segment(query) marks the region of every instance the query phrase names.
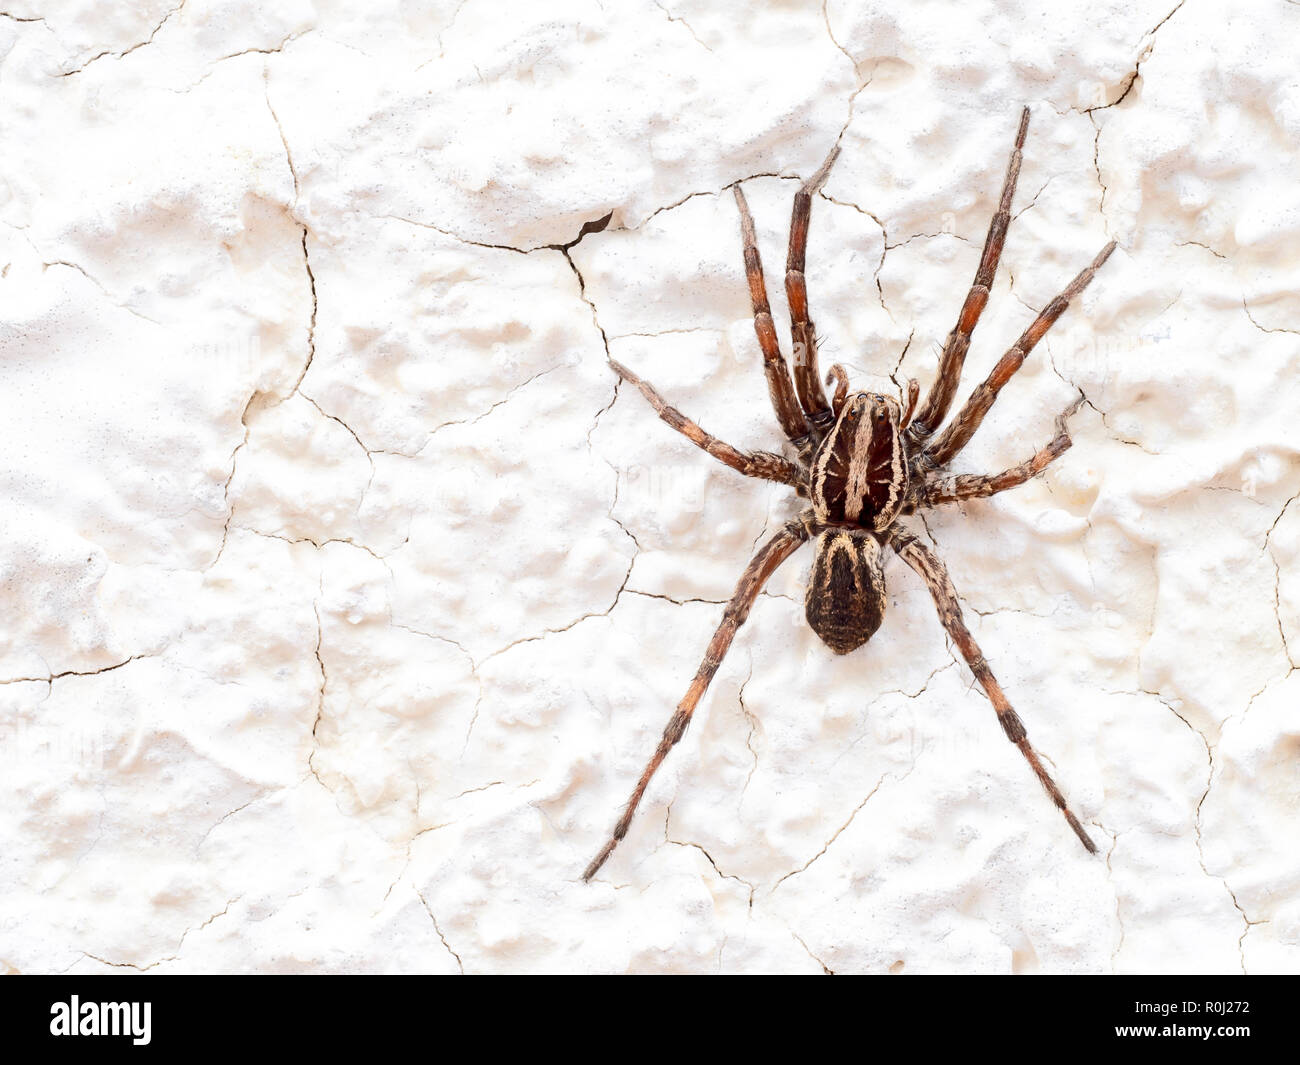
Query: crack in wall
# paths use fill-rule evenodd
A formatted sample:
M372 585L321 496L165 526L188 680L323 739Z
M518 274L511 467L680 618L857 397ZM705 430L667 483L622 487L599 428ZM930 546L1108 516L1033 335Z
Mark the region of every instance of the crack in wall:
M94 56L73 70L61 72L58 77L68 77L79 73L102 58L109 57L120 59L152 43L156 35L169 20L183 9L185 5L185 0L181 0L180 4L166 13L160 22L156 24L146 40L137 43L119 52L108 50L103 51Z
M1264 548L1273 564L1275 571L1274 594L1274 612L1285 655L1292 671L1297 668L1298 664L1292 654L1282 621L1280 599L1281 567L1271 547L1271 536L1291 505L1300 497L1300 492L1289 498L1283 506L1265 536Z
M1264 333L1287 333L1295 335L1300 335L1300 329L1290 329L1282 327L1266 327L1262 325L1255 319L1250 310L1249 306L1245 297L1243 295L1242 302L1242 308L1250 322L1255 328Z
M93 953L85 951L81 951L81 956L111 967L132 969L141 972L148 971L163 961L168 959L161 959L144 966L140 966L133 963L125 962L114 962Z
M664 844L696 849L706 858L716 875L721 879L727 879L734 880L743 885L748 891L748 908L752 910L756 888L754 884L735 874L727 874L720 869L717 863L702 845L693 841L677 840L670 838L668 825L671 816L672 804L669 804L665 817L664 836Z
M902 240L895 243L885 245L886 252L906 246L917 239L937 239L946 237L959 240L973 247L974 243L968 238L956 233L941 230L933 233L927 232L915 233Z
M1108 237L1113 237L1105 210L1109 187L1103 178L1099 162L1101 127L1096 118L1096 112L1118 106L1127 98L1139 79L1141 66L1150 56L1154 50L1156 33L1184 4L1187 0L1179 0L1178 4L1137 42L1143 47L1135 62L1133 71L1124 87L1115 100L1105 104L1083 109L1094 129L1093 161L1097 182L1102 191L1098 207Z
M631 332L609 336L607 340L614 341L633 337L656 338L672 335L685 334L705 333L715 336L726 336L726 330L713 327L684 327L668 329L652 332Z
M739 687L737 697L739 709L749 725L749 730L746 736L746 746L752 756L752 764L740 791L739 802L742 803L752 778L758 767L759 761L758 750L754 747L753 740L759 726L758 720L747 707L744 701L744 692L753 675L753 661L751 653L749 673ZM752 909L752 891L750 903Z
M1119 105L1130 93L1140 77L1140 69L1143 62L1150 58L1155 45L1155 36L1158 30L1179 11L1187 0L1179 0L1178 4L1171 10L1137 42L1143 47L1135 62L1133 70L1124 87L1116 99L1108 103L1083 109L1089 115L1096 111L1108 109Z
M317 285L314 271L312 267L308 240L310 227L298 217L301 188L300 177L282 124L270 99L268 67L263 66L264 98L280 139L293 183L294 203L286 212L300 231L302 259L311 298L311 307L307 329L307 356L289 393L277 401L281 404L299 393L302 383L313 364L316 354L315 338L319 309ZM358 434L341 418L325 411L315 399L302 393L304 397L325 417L338 423L352 436L371 464L371 478L373 479L374 469L371 451L361 440Z
M197 858L206 839L219 827L228 820L249 807L285 789L281 788L274 788L262 792L223 815L207 829L194 847L193 856Z
M1191 240L1178 242L1175 246L1179 247L1195 246L1204 249L1220 260L1227 260L1228 257L1219 252L1209 245L1199 241ZM1243 300L1243 306L1245 301Z
M219 918L227 914L231 906L243 898L241 894L228 899L223 909L211 915L197 926L189 926L183 930L175 950L172 954L166 955L144 965L127 962L116 962L90 952L80 951L82 956L111 967L131 969L140 972L147 972L167 962L179 960L186 938L193 932L198 932L210 925Z
M103 283L78 264L67 260L55 260L47 262L42 262L43 269L47 270L52 267L59 266L69 268L79 273L100 290L110 303L140 319L154 325L162 325L158 321L138 311L126 304L116 300Z
M338 45L342 42L333 41L319 32L313 26L287 34L275 47L269 48L252 47L217 57L210 61L208 69L197 79L181 89L168 89L176 95L187 95L195 90L217 72L219 65L227 61L251 54L270 55L280 54L292 42L311 33Z
M898 320L887 305L880 276L888 253L891 248L886 227L879 217L852 201L839 199L828 194L823 190L819 190L818 195L827 202L840 206L847 207L868 218L881 230L882 248L879 260L873 271L873 278L877 290L878 300L882 309L893 323L898 324Z
M77 670L71 669L58 672L52 672L44 676L29 676L0 679L0 685L42 682L52 687L54 681L71 676L84 677L115 671L124 667L132 662L143 659L158 657L160 652L144 652L133 655L120 662L91 670Z
M617 400L622 379L615 374L613 387L610 401L596 413L586 435L586 444L589 453L594 453L593 448L592 437L599 425L601 419L613 406ZM619 472L615 466L600 456L615 474L615 504L617 501L617 483ZM611 512L614 504L611 504Z
M609 411L618 400L622 378L615 373L612 395L609 403L596 413L586 435L587 453L597 456L610 470L614 478L613 496L605 514L632 541L633 553L623 584L625 589L641 549L638 539L613 512L618 504L620 480L623 472L601 454L596 453L592 439L603 415ZM594 302L587 294L585 279L566 247L562 252L579 285L579 296L589 307L593 324L600 336L608 365L612 360L609 345L609 338L599 320L598 312ZM616 595L614 606L619 601Z
M1109 220L1105 213L1106 200L1109 193L1109 187L1102 175L1099 159L1101 128L1091 111L1087 111L1087 116L1094 129L1093 162L1097 183L1101 190L1101 194L1098 204L1098 211L1102 218L1103 226L1108 237L1112 237Z
M836 138L835 144L837 148L841 145L843 138L854 118L857 98L872 82L880 60L876 60L864 78L861 64L838 40L831 25L828 10L828 0L822 0L821 12L828 37L836 49L842 53L852 66L855 87L846 104L847 115Z
M819 851L800 867L783 874L768 891L769 896L773 895L785 881L804 872L823 856L845 830L849 827L872 797L876 794L887 779L893 779L899 782L907 777L915 769L916 759L914 758L911 767L901 776L896 776L888 771L883 774L875 785L854 809L848 817L823 845Z
M636 555L634 554L629 562L627 571L619 588L616 592L610 605L604 610L584 613L574 620L560 627L546 628L539 633L518 638L485 656L480 663L480 666L522 644L543 640L551 636L566 632L585 621L594 618L608 616L617 605L625 589L631 574Z
M730 597L722 599L711 599L703 597L690 597L679 599L663 593L652 592L630 587L625 589L627 594L665 601L677 606L692 604L704 604L716 606L726 606L730 601ZM764 589L759 594L759 598L776 599L781 599L794 603L800 601L783 593L774 592ZM629 530L628 535L635 540L634 536Z
M596 617L606 617L617 607L630 579L640 549L634 536L615 518L615 522L633 541L634 549L621 583L608 607L603 610L587 612L563 626L545 629L539 633L518 638L488 654L477 664L480 668L492 659L508 652L521 644L540 641L570 630L583 622ZM467 749L478 718L483 697L483 692L480 684L480 693L467 728L462 752Z
M461 975L465 974L464 966L460 955L451 946L443 933L426 897L418 889L413 887L432 923L435 931L447 952L455 959Z
M561 252L568 258L567 252L581 242L587 235L604 231L612 219L614 211L610 210L600 217L584 222L575 237L568 242L539 244L532 247L525 247L472 240L446 228L402 215L387 213L376 215L372 217L388 219L431 230L465 245L493 250L509 251L517 254L526 255L548 250Z
M1109 412L1099 407L1087 394L1083 388L1062 372L1056 364L1049 340L1047 344L1047 361L1053 373L1065 384L1077 392L1082 403L1097 413L1107 433L1108 438L1118 443L1136 448L1154 458L1162 457L1160 453L1151 450L1139 441L1123 436L1111 424L1109 420L1111 416Z
M821 9L822 18L829 38L836 49L841 52L853 67L859 90L867 83L863 80L859 63L854 57L837 38L830 21L828 10L828 0L822 0Z
M428 60L416 67L417 71L437 59L441 59L445 57L444 35L453 28L462 10L469 0L461 0L446 25L439 30L436 36L439 49L438 55Z
M523 255L527 255L540 250L544 250L552 246L543 244L533 248L521 248L516 246L477 241L465 237L457 233L434 224L417 220L406 216L394 214L381 214L374 217L398 221L421 228L429 229L456 241L471 246L495 250L508 251Z
M446 827L455 822L449 821L420 828L405 841L403 862L397 874L393 879L380 902L379 906L371 915L372 919L377 918L393 892L405 877L412 860L411 851L415 841L424 835ZM414 820L418 821L422 795L419 778L408 758L407 767L411 771L416 793L412 814ZM412 890L419 891L411 884Z
M1122 900L1120 891L1115 890L1115 912L1116 920L1119 930L1119 937L1115 948L1111 955L1111 966L1112 976L1116 973L1117 959L1122 950L1126 935L1126 930L1122 915ZM1116 831L1112 836L1112 841L1106 855L1107 880L1114 889L1112 858L1117 846L1120 833ZM1111 835L1100 822L1093 821L1093 824L1106 834Z
M211 62L213 66L219 63L246 55L252 54L271 55L281 53L288 44L311 31L310 29L294 31L284 36L276 46L271 48L264 48L252 47L218 57ZM204 79L209 75L205 74Z
M887 697L898 696L908 700L915 700L925 693L936 675L961 666L954 653L952 660L934 668L928 675L916 691L910 692L905 689L892 689L878 692L866 703L861 715L864 721L870 721L872 708ZM868 724L841 752L832 764L833 767L845 758L871 734L871 726ZM967 691L975 684L973 677L969 683Z
M306 360L291 391L290 396L298 392L305 377L313 364L316 353L315 334L318 312L318 302L316 280L311 264L308 243L308 227L301 223L301 244L303 256L303 263L308 280L312 304L308 326L307 339L308 351ZM312 400L313 405L318 405Z
M483 420L514 397L518 392L542 378L571 364L566 361L556 364L533 374L523 381L511 387L501 399L495 401L484 410L470 417L449 420L434 427L427 435L425 442L415 452L410 454L399 451L384 452L407 458L412 458L419 454L433 437L449 427L473 425Z
M234 505L230 499L230 489L237 472L237 462L240 451L247 445L251 430L249 416L254 404L264 394L255 390L247 402L240 416L240 423L244 429L242 438L232 451L230 457L230 472L223 485L223 502L226 512L220 545L212 561L201 571L205 573L214 568L221 559L227 544L234 513Z
M369 448L350 425L340 417L325 411L315 399L303 392L298 393L325 418L338 424L349 434L366 457L370 471L368 478L359 495L354 514L358 516L365 502L365 498L371 487L376 473L376 469L373 457L376 449Z
M667 205L657 208L645 217L636 229L643 229L648 222L659 214L676 209L692 199L704 196L720 197L725 192L746 181L765 177L786 180L799 180L796 176L772 171L760 172L736 179L724 185L720 188L694 191Z
M1030 210L1035 207L1039 198L1043 192L1059 175L1052 173L1043 183L1031 199L1029 203L1011 215L1009 221L1009 225L1015 223L1025 214Z
M1217 769L1214 755L1215 747L1203 731L1192 725L1174 705L1158 693L1145 689L1141 689L1144 693L1152 696L1164 705L1198 737L1205 749L1207 761L1206 786L1197 804L1193 823L1198 863L1206 877L1220 882L1245 923L1242 933L1238 940L1238 951L1242 974L1247 973L1244 955L1244 939L1252 923L1239 903L1226 877L1211 873L1206 864L1203 843L1202 811L1204 803L1211 791Z
M656 7L665 14L669 22L674 22L679 23L684 26L692 38L702 47L713 55L713 50L701 40L689 23L684 18L674 15L658 0L653 0Z
M604 328L600 323L597 309L593 300L588 296L584 277L570 254L570 247L566 247L559 249L577 280L579 287L579 295L582 300L590 308L592 323L600 335L607 362L612 361L612 357L609 346L609 338Z
M318 541L310 536L294 537L259 529L251 526L235 525L236 530L269 539L274 539L293 545L308 543L320 551L330 544L339 544L349 546L364 552L383 564L389 573L390 577L394 576L385 555L381 555L371 547L347 537L333 537Z
M317 623L317 636L314 652L321 678L317 698L317 711L311 728L312 749L308 756L307 762L309 772L326 791L333 795L332 789L323 781L315 767L314 760L319 750L319 740L316 732L324 714L326 689L329 677L321 653L323 638L323 629L319 609L319 599L313 601L313 608ZM323 574L321 591L323 595Z
M476 674L477 666L470 652L461 644L452 638L418 629L392 620L390 610L390 626L439 642L445 643L454 647L469 661L472 675Z
M833 976L837 974L831 969L815 954L811 950L803 939L791 929L790 934L800 945L812 960L820 966L824 974Z
M1212 873L1206 865L1203 848L1202 821L1202 807L1211 790L1217 767L1213 757L1213 746L1206 740L1207 754L1209 758L1209 769L1206 787L1197 805L1194 824L1198 862L1203 872L1208 878L1220 881L1244 923L1243 930L1237 941L1239 961L1243 975L1248 975L1244 955L1244 939L1252 924L1264 922L1252 922L1239 903L1233 890L1225 877Z
M335 422L346 431L366 457L370 473L358 499L356 511L359 515L376 474L373 454L381 449L370 448L343 418L325 410L315 398L302 391L301 386L316 357L316 333L319 311L319 299L315 274L311 262L308 225L297 217L301 196L301 181L284 128L269 95L269 68L263 65L264 98L279 137L293 184L294 202L286 211L299 230L302 260L311 299L311 306L307 326L307 352L305 360L292 387L286 395L276 398L270 405L277 406L300 394L324 419ZM229 489L235 474L235 456L247 444L250 434L249 415L255 400L264 393L255 393L246 406L240 422L245 426L244 438L232 454L230 477L226 481L223 493L228 509L221 545L213 564L220 559L227 540L234 509L229 500ZM291 542L316 541L307 537ZM281 47L296 35L295 33L282 42Z
M910 348L915 336L915 327L909 333L908 339L901 350L889 377L899 392L900 401L906 407L905 390L898 377L903 362Z

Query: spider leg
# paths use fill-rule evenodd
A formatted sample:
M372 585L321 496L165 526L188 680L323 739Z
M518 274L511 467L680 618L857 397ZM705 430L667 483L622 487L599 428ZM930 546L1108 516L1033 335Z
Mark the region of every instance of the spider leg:
M1029 110L1024 107L997 209L992 219L978 268L955 327L946 340L936 377L921 408L906 431L914 444L922 441L940 427L953 401L972 334L986 305L1002 252L1010 218L1010 209L1018 179L1029 118Z
M773 407L783 432L796 448L804 463L810 462L815 443L796 396L789 368L781 352L767 297L764 277L757 247L755 227L742 190L738 184L732 189L740 212L745 267L754 315L754 327L764 358L764 370Z
M1057 435L1045 446L1024 462L994 475L974 475L940 476L927 481L921 489L920 498L924 505L932 506L976 498L983 498L1019 486L1042 471L1073 445L1068 430L1067 421L1079 408L1084 400L1080 397L1056 419Z
M788 485L805 495L807 476L797 464L779 455L768 452L743 452L713 436L666 402L654 387L627 368L611 359L610 364L620 377L639 389L663 421L684 435L699 447L718 460L745 475Z
M815 330L809 316L804 270L810 219L812 198L824 184L839 153L837 144L820 168L800 189L794 199L790 232L785 284L790 312L794 362L793 377L798 400L814 431L824 433L834 419L820 380L816 348Z
M702 662L688 690L667 725L658 746L639 779L609 840L584 871L583 880L590 880L605 862L626 833L650 780L674 745L681 739L701 698L708 687L728 650L737 631L744 622L760 591L777 568L811 536L811 511L802 516L788 523L761 547L744 571L724 612L723 617L707 648Z
M1019 748L1040 782L1087 850L1096 854L1097 848L1069 807L1063 795L1044 767L1038 755L1029 742L1024 725L1010 704L963 620L957 594L941 560L910 533L895 528L891 534L891 544L897 552L925 581L935 602L942 623L992 703L1008 739Z
M1001 389L1020 367L1029 353L1065 311L1071 300L1081 293L1115 249L1116 244L1113 240L1103 248L1089 265L1044 308L1013 346L1001 358L984 382L976 388L954 420L925 452L931 463L937 466L945 465L966 445L995 401Z

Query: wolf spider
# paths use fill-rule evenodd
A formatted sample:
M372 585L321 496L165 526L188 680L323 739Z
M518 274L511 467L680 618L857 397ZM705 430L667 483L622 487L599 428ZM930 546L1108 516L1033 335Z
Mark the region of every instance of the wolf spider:
M741 473L791 487L812 504L762 545L743 573L687 693L677 707L609 839L582 874L589 881L623 838L652 776L684 732L738 630L767 580L806 540L817 539L805 604L806 619L835 654L845 654L864 644L881 625L886 604L883 568L886 547L893 550L926 582L945 629L990 700L1007 737L1019 750L1086 850L1097 849L1030 744L1026 732L964 622L957 594L938 555L895 520L927 507L985 497L1018 486L1037 474L1072 446L1066 423L1081 399L1056 418L1056 436L1028 460L994 475L950 474L946 467L974 435L999 393L1038 342L1116 248L1113 241L1044 308L940 433L954 398L971 335L987 303L1007 231L1030 113L1024 108L998 206L990 226L974 282L942 350L936 379L918 409L919 385L910 379L905 402L886 395L851 390L843 366L833 366L826 381L837 386L829 402L820 382L813 324L809 317L804 268L812 198L824 184L839 152L838 146L794 197L785 282L791 320L794 360L792 376L781 351L769 307L752 218L739 183L733 188L740 215L745 267L768 388L777 419L798 461L770 452L745 453L711 435L666 402L649 383L611 359L612 368L645 396L660 418L713 457Z

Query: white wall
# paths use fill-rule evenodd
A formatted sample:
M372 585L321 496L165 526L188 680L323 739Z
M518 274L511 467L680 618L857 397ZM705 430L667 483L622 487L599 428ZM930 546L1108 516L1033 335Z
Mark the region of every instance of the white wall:
M310 3L197 0L120 5L15 0L0 21L0 417L4 440L0 565L0 897L0 964L19 971L366 971L969 972L1294 971L1300 959L1297 801L1300 505L1300 88L1292 55L1300 8L1289 3L826 3ZM893 560L887 623L866 649L836 659L802 622L806 548L770 584L621 846L593 884L579 881L660 734L757 539L797 509L789 493L733 474L672 433L605 364L607 353L642 373L714 433L745 449L778 447L748 312L732 183L745 181L783 334L782 247L794 190L838 141L843 153L814 211L808 273L824 366L843 361L860 388L929 379L977 263L1022 104L1033 114L1004 262L974 345L962 394L1108 238L1121 248L1005 392L956 469L993 472L1047 442L1057 413L1082 389L1072 449L1039 480L1000 497L907 520L946 558L976 638L1102 853L1086 855L1002 733L914 574ZM611 211L609 228L562 248Z

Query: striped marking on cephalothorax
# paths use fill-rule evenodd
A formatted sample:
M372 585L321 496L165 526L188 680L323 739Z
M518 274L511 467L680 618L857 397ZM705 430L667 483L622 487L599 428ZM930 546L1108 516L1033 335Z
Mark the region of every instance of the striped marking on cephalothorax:
M858 393L847 399L833 428L824 441L813 463L813 502L819 520L835 522L849 522L878 531L888 527L900 511L906 497L908 474L901 432L902 408L896 401L878 394Z

